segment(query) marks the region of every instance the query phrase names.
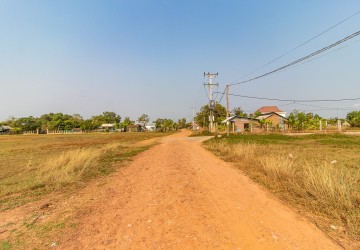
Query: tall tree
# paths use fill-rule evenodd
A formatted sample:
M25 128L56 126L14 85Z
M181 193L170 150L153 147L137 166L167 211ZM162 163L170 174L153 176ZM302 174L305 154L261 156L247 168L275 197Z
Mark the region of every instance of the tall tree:
M247 117L247 114L240 108L242 107L236 107L232 109L231 114L234 115L241 117Z
M123 126L127 126L131 125L135 123L134 121L131 121L130 117L125 117L123 121Z
M346 119L351 126L354 127L360 127L360 111L353 111L348 113L347 114Z
M118 125L120 123L121 119L120 115L118 115L114 112L105 111L100 115L91 117L92 121L92 122L94 126L98 127L105 123L110 124L114 124Z
M172 119L168 119L158 118L155 122L156 129L159 131L168 131L173 130L174 126L172 125L174 125L174 121Z
M138 122L143 124L144 128L146 125L150 120L149 116L147 114L143 114L138 118Z
M181 128L179 129L184 128L186 127L186 118L181 118L183 119L179 119L177 123L178 124L178 128Z
M196 123L201 127L209 127L209 122L210 110L209 105L204 105L196 115L195 118ZM222 104L216 103L215 106L214 110L215 122L216 124L220 125L223 120L226 119L226 108L221 105Z

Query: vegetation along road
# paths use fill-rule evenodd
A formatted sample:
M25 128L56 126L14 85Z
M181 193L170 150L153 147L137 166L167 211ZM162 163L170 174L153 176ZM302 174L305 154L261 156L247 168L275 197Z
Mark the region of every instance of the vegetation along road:
M87 199L86 204L77 211L75 223L78 225L57 240L57 247L65 249L338 249L339 247L328 238L315 226L285 206L270 194L251 181L228 163L224 162L202 148L201 143L207 137L187 137L190 132L185 131L163 138L159 144L135 157L132 163L111 176L111 180L102 185L94 185L84 190L81 199Z

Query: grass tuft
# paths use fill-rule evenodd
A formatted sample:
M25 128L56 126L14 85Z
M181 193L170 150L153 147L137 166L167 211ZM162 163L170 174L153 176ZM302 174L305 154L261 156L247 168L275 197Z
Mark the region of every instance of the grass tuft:
M59 156L49 160L43 164L40 168L40 174L39 176L40 182L42 181L46 183L55 183L62 184L74 182L81 180L85 172L91 171L91 168L94 168L99 160L104 150L94 149L75 149L75 150L64 152Z

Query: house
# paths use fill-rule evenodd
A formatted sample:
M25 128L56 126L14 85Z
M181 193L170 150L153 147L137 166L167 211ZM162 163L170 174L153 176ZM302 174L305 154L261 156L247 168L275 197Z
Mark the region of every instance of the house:
M283 130L287 130L287 119L284 117L274 112L266 113L258 117L254 118L235 116L230 117L221 122L224 124L229 123L230 127L230 131L239 133L244 132L252 132L256 133L265 130L267 131L277 129Z
M230 131L234 132L232 133L238 132L238 133L247 131L252 132L260 132L261 130L261 125L258 119L254 118L243 117L237 116L235 115L224 120L222 123L225 124L229 123Z
M269 112L271 113L265 113L255 118L258 120L265 126L266 130L273 129L287 130L287 118L283 116L278 113L274 112Z
M102 124L100 127L100 129L108 131L114 131L115 129L115 125L113 124Z
M147 131L155 131L156 129L156 125L154 124L147 124L145 127Z
M286 112L281 110L276 106L263 106L254 113L259 112L262 114L260 115L271 113L273 112L278 114L284 117L286 117Z
M132 132L142 132L144 130L142 126L143 125L137 124L132 124L134 125L129 125L127 126L125 131Z
M2 125L0 125L0 134L4 134L9 133L12 129L10 126Z

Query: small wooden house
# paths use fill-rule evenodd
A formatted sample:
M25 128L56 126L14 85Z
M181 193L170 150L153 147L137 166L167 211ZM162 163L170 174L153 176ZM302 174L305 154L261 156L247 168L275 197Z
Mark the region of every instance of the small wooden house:
M261 122L264 127L265 125L266 130L270 130L278 129L283 131L288 129L287 120L287 118L275 112L271 112L269 113L265 113L255 118Z
M234 133L237 132L237 133L248 132L259 132L261 131L261 127L259 121L259 120L253 118L234 116L233 116L224 120L222 123L225 124L229 123L230 130Z

